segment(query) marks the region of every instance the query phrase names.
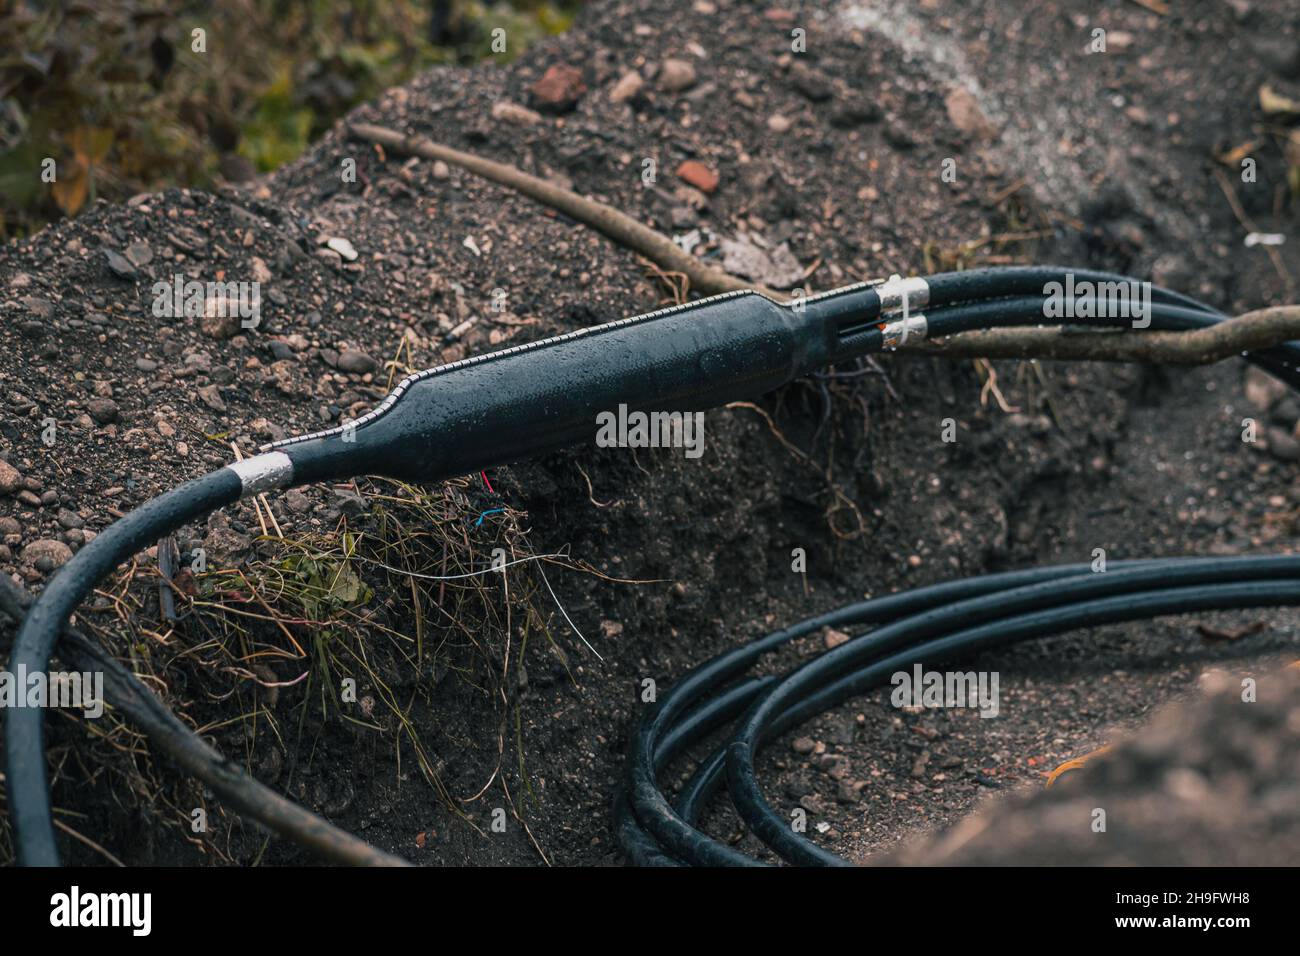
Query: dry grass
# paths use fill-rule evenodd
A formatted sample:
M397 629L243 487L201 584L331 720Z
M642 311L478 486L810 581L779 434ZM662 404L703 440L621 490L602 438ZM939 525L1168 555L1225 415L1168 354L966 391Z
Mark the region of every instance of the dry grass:
M520 662L529 642L546 641L567 670L569 633L543 564L595 573L564 555L535 553L526 534L526 515L490 495L477 476L426 488L385 479L368 479L350 486L365 503L356 517L340 516L337 526L302 535L263 534L241 565L174 574L175 622L161 613L157 596L162 580L156 563L141 554L78 615L83 627L124 662L186 722L256 774L274 750L288 773L272 784L294 795L294 769L313 760L322 734L331 728L392 748L396 785L410 761L447 810L465 819L467 806L497 788L524 826L529 787L523 756ZM57 710L52 718L52 754L58 822L105 861L116 847L103 830L104 799L123 814L192 844L215 863L260 856L268 838L225 812L196 785L154 759L144 738L109 710L96 722ZM482 701L495 740L464 740L467 726L439 727L436 695L449 676ZM443 780L441 752L470 746L495 751L495 763L475 787L457 793ZM0 862L13 860L7 821L0 815ZM206 809L209 825L205 833L193 833L189 822L195 807ZM83 805L78 795L93 791L95 803ZM507 777L523 783L513 795Z

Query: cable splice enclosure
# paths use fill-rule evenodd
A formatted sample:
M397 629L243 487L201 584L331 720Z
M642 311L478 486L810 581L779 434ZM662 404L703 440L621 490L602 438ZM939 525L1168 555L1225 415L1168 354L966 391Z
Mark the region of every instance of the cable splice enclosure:
M880 347L880 330L873 325L881 302L872 284L865 283L823 295L779 303L757 292L730 293L420 372L402 382L380 408L352 424L265 446L290 457L295 483L340 479L368 472L406 480L436 480L503 463L503 449L515 461L590 440L596 433L596 415L626 405L630 410L692 412L763 394L839 359Z

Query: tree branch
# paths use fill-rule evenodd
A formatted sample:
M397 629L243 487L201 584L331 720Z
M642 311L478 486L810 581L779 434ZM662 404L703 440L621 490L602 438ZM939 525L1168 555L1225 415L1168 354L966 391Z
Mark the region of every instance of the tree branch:
M1291 340L1300 340L1300 306L1279 306L1254 311L1201 329L1180 332L1162 331L1119 330L1112 332L1074 332L1040 328L1003 329L969 333L918 344L917 349L953 358L1004 358L1122 362L1146 362L1176 365L1198 365L1216 362L1249 351L1264 349Z

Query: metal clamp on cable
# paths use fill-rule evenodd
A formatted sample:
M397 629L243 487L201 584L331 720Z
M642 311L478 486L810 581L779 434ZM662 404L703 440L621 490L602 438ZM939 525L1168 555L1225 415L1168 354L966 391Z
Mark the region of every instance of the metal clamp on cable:
M890 350L905 346L909 340L916 342L924 340L928 332L928 323L924 314L915 313L890 320L881 326L884 348Z
M905 278L895 273L875 287L881 303L880 315L884 317L899 314L906 316L912 309L924 309L930 302L930 290L928 281L923 277L918 276Z

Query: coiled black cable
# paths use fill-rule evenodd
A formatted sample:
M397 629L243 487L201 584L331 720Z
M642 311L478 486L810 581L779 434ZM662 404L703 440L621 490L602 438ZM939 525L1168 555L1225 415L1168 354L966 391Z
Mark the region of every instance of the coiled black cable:
M754 774L753 754L766 742L835 705L879 685L891 674L920 662L937 666L986 648L1102 624L1172 614L1246 607L1300 604L1300 557L1287 555L1234 558L1192 558L1113 563L1102 573L1085 564L975 577L873 599L815 617L734 650L692 671L662 697L633 733L628 754L628 790L615 806L616 828L626 853L642 865L682 861L697 865L753 865L759 861L705 835L694 827L703 806L725 780L732 802L753 831L782 858L794 863L843 865L846 861L796 833L763 799ZM673 739L673 753L705 739L714 725L695 721L688 707L720 688L733 710L742 694L748 710L727 743L704 760L672 806L655 781L661 736ZM725 689L726 682L778 647L821 628L880 625L779 678Z

